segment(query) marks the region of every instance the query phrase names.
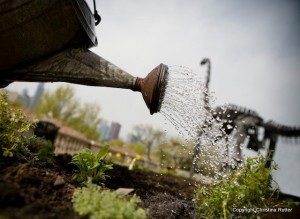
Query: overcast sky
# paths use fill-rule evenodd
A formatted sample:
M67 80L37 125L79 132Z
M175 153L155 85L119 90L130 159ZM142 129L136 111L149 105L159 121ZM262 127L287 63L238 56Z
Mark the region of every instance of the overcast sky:
M246 107L255 110L266 120L272 119L277 122L288 125L300 125L300 71L300 6L299 1L275 0L240 1L236 0L219 1L209 0L204 1L196 0L185 1L181 0L133 0L129 1L115 0L97 1L98 11L102 18L101 22L96 28L98 40L98 47L91 50L135 76L144 77L155 67L161 63L169 65L183 65L189 67L204 77L206 70L200 68L199 61L205 57L210 58L212 63L210 90L215 92L218 104L230 103ZM102 88L74 85L77 95L82 101L95 102L102 106L100 117L110 121L119 121L122 125L121 136L125 137L135 124L150 124L157 128L166 129L171 135L176 133L170 125L166 125L163 117L158 114L151 116L144 102L141 94L126 90L107 88ZM7 89L21 91L25 88L29 88L29 94L33 95L36 88L36 83L13 83ZM55 90L61 83L46 84L46 89ZM296 153L294 149L290 153Z

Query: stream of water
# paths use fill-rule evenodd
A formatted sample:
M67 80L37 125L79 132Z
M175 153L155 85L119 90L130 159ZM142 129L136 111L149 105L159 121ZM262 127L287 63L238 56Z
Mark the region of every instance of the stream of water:
M225 140L222 139L218 141L214 140L224 135L221 130L222 123L213 118L211 109L211 105L215 99L207 90L204 83L199 76L190 69L183 66L171 66L169 69L169 76L161 108L160 113L175 126L181 138L193 145L189 154L193 155L193 163L195 166L195 171L198 172L205 171L217 173L216 177L219 175L224 173L224 165L227 164L234 165L232 160L229 159L229 155L232 148L227 149ZM227 145L235 146L232 139L229 135ZM197 153L196 150L201 151L201 153ZM207 101L203 100L208 97Z

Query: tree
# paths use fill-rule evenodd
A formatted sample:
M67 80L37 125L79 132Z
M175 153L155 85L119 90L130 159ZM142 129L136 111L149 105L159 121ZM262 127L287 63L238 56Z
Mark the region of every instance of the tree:
M73 88L69 86L62 86L52 93L47 90L38 101L34 110L37 115L47 115L58 120L62 121L64 125L68 126L84 134L88 138L92 140L99 140L100 134L97 129L100 122L98 115L100 111L100 107L96 104L92 103L86 103L82 105L80 103L75 97L75 93Z
M98 115L100 111L100 107L96 104L92 103L85 103L82 107L78 109L77 116L73 117L71 117L67 122L66 120L66 125L67 125L85 134L86 137L93 140L97 140L100 138L100 134L97 128L100 122Z
M71 118L70 117L75 115L79 108L79 104L75 97L74 89L72 87L68 86L64 87L62 86L57 89L54 93L49 92L51 91L46 91L41 97L36 105L34 110L36 114L40 115L42 114L46 114L61 121L67 121Z
M133 136L139 136L140 140L140 143L144 144L146 148L147 158L149 160L151 160L151 154L152 148L159 144L159 143L162 139L164 135L164 132L160 130L157 130L152 127L149 125L138 125L133 128Z

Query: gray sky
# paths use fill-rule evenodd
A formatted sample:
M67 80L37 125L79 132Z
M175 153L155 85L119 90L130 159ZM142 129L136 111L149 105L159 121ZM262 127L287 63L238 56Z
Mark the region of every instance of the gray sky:
M215 92L218 104L230 103L254 109L266 120L272 119L280 123L288 125L300 125L300 71L300 12L300 6L299 1L275 0L240 1L236 0L219 1L211 0L202 1L198 0L183 1L177 0L133 0L129 1L113 0L97 1L98 11L102 18L102 22L97 27L98 47L91 50L133 75L143 77L160 63L171 65L184 65L205 76L206 69L200 69L199 62L203 57L209 57L212 62L212 70L210 90ZM85 101L99 103L102 109L100 116L108 121L119 121L122 125L121 136L125 137L135 124L150 124L171 134L176 134L173 127L165 124L164 118L159 114L151 116L142 98L141 94L126 90L107 88L102 88L74 85L78 97ZM36 88L36 83L14 83L6 88L13 90L21 91L26 87L32 96ZM47 89L53 90L58 87L60 83L46 84ZM294 146L289 149L290 153L300 153ZM300 187L300 181L298 176L297 186Z

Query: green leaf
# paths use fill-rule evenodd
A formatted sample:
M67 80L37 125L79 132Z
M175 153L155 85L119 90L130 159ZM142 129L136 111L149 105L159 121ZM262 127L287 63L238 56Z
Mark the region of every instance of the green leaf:
M100 167L100 163L97 162L96 161L92 167L92 169L94 169L98 167L99 165Z
M10 154L11 152L7 149L6 148L4 152L3 153L4 158L5 157L10 156L11 158Z
M103 175L105 171L112 168L112 164L107 164L103 161L109 149L109 145L102 148L102 149L98 154L94 154L90 149L85 149L81 151L77 154L73 156L72 161L69 163L74 164L78 167L78 174L82 177L74 177L73 180L77 182L81 183L85 182L88 178L92 178L93 182L99 182L105 180L106 175ZM100 157L101 159L98 158Z
M99 152L98 151L97 157L98 162L99 160L103 160L109 151L110 148L109 145L104 146Z

